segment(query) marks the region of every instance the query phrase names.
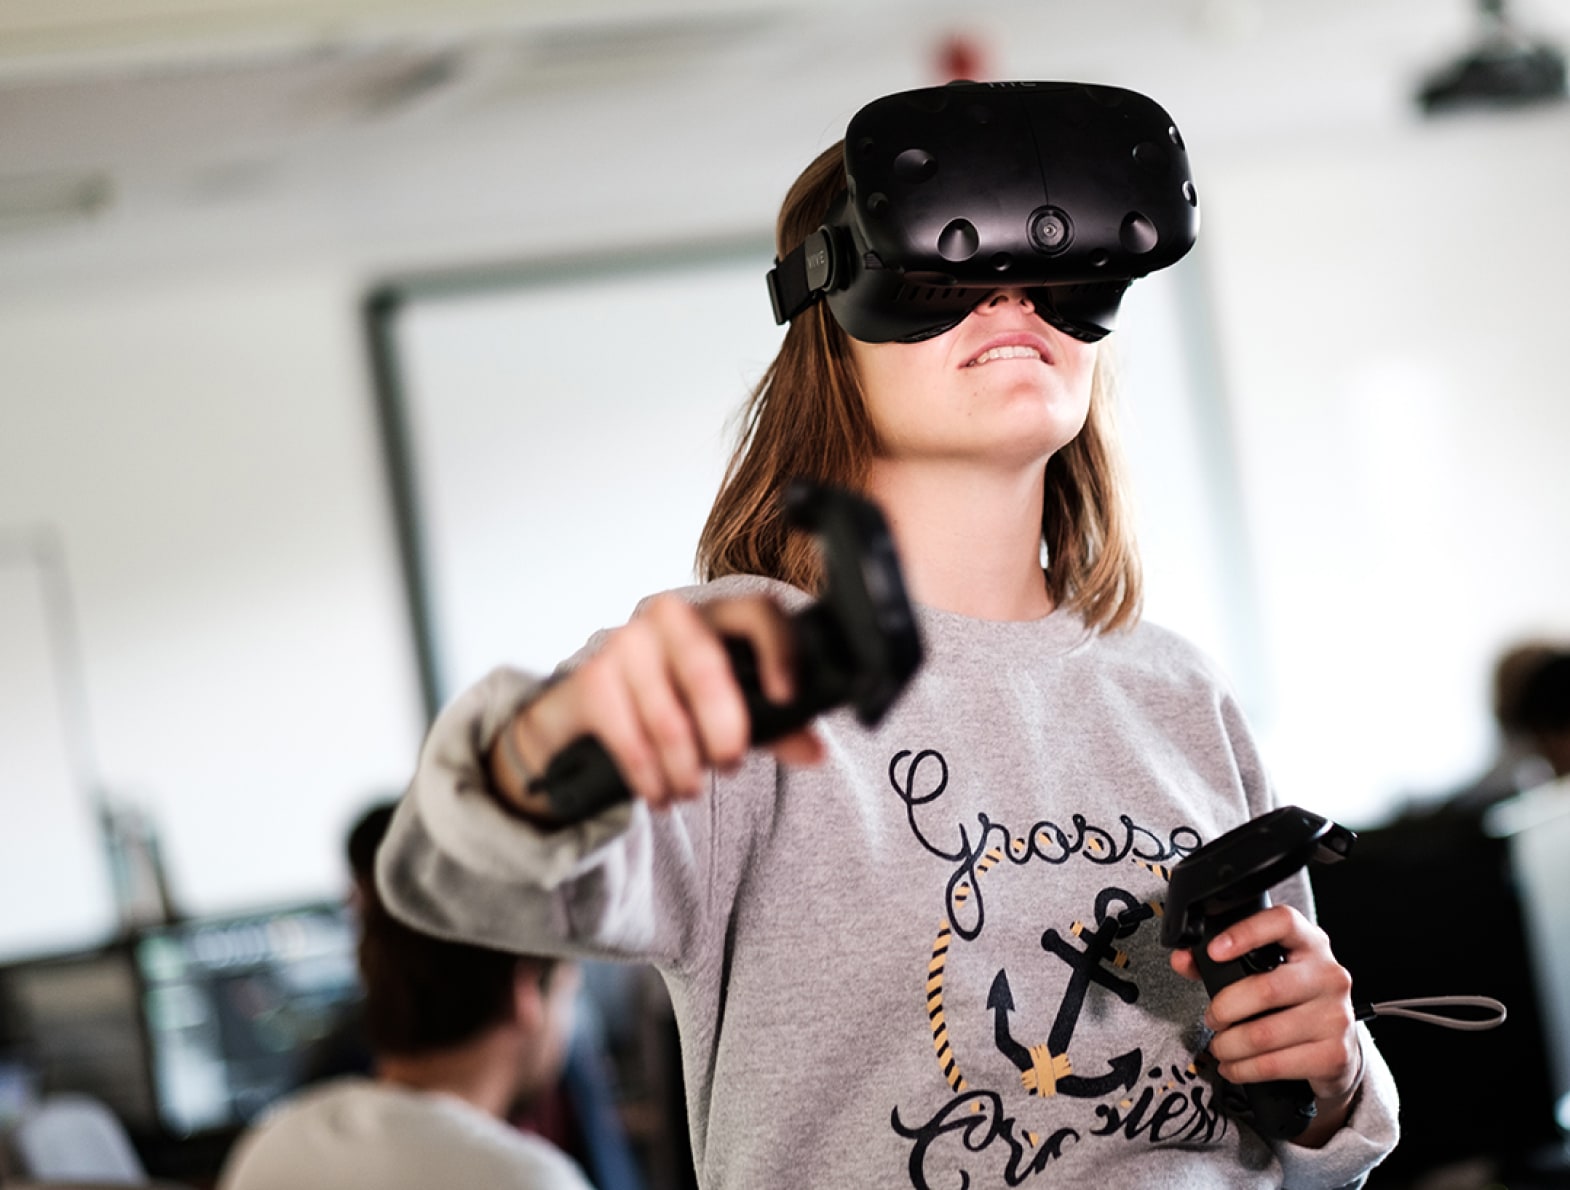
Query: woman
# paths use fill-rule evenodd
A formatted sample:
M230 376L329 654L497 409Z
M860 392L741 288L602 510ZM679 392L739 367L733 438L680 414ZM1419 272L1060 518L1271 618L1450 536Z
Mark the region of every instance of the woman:
M1273 807L1271 793L1235 703L1204 661L1176 637L1138 622L1140 578L1128 527L1099 349L1049 324L1022 289L988 293L956 327L919 343L863 343L847 337L820 302L797 315L752 401L749 422L699 546L703 587L649 599L627 626L600 635L550 683L500 669L453 703L434 726L379 871L390 902L421 926L499 945L652 961L666 977L680 1024L695 1160L704 1187L990 1186L1093 1176L1112 1184L1337 1186L1358 1181L1395 1143L1393 1085L1349 1006L1349 981L1314 923L1302 876L1278 891L1280 905L1234 926L1215 945L1218 956L1279 942L1291 960L1207 1000L1190 956L1160 947L1159 918L1168 867L1206 840ZM721 632L753 641L766 695L787 700L793 674L784 619L818 584L813 543L787 533L777 511L779 488L797 474L852 487L872 497L887 515L921 625L926 664L875 731L838 712L762 751L748 752L746 711L718 639ZM601 738L635 800L581 824L556 825L530 781L565 744L586 733ZM1296 1142L1269 1144L1219 1106L1216 1074L1234 1082L1306 1078L1318 1099L1318 1119ZM811 164L787 196L777 229L781 255L815 230L846 181L838 145Z

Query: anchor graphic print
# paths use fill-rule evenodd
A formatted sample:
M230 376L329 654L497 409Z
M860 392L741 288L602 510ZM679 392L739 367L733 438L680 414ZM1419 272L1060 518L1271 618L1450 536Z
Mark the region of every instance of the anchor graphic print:
M909 1145L908 1171L911 1186L1026 1184L1073 1146L1120 1144L1204 1146L1220 1143L1233 1126L1215 1099L1202 1037L1187 1020L1175 1019L1151 1041L1149 985L1183 983L1167 966L1158 939L1164 891L1171 865L1201 844L1197 832L1183 825L1160 833L1124 814L1070 813L1062 823L1044 817L1020 829L977 811L969 822L945 819L940 810L952 776L941 752L930 750L896 752L887 770L890 785L904 803L909 828L926 861L944 864L949 873L921 981L934 1058L932 1087L891 1107L890 1125ZM1064 891L1079 898L1065 915Z

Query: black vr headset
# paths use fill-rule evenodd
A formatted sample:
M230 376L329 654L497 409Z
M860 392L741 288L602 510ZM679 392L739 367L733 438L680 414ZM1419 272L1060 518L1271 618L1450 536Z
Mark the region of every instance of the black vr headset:
M848 188L832 203L824 225L771 269L767 279L776 322L784 324L822 297L846 334L865 342L920 341L953 328L989 293L1002 287L1026 290L1039 316L1073 337L1092 343L1112 330L1123 293L1132 280L1176 262L1194 245L1198 227L1197 199L1182 138L1168 114L1152 100L1129 90L1102 85L1046 82L954 83L875 99L852 118L843 141Z

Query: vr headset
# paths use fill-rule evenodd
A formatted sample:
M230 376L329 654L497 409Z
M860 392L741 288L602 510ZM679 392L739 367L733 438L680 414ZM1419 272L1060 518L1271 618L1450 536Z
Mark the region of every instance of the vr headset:
M843 140L848 187L833 203L822 227L780 260L766 276L776 323L786 323L821 298L847 334L865 342L913 342L936 336L956 325L988 294L999 288L1024 288L1040 316L1072 337L1093 343L1113 330L1121 298L1132 280L1176 262L1194 245L1200 219L1185 147L1173 121L1157 103L1135 92L1110 86L1046 82L956 83L876 99L854 115Z

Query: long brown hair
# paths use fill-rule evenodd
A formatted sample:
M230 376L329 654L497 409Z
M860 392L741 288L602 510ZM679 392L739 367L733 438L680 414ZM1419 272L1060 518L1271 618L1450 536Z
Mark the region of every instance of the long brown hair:
M821 580L819 558L810 540L786 526L778 506L779 493L791 478L800 477L860 490L878 443L851 357L848 339L821 300L796 317L744 410L737 445L699 541L696 564L704 581L730 574L756 574L775 578L808 591L817 591ZM1047 554L1046 582L1055 604L1081 614L1094 628L1109 630L1137 622L1142 586L1113 414L1109 362L1104 351L1098 355L1087 422L1081 433L1047 462L1042 525ZM782 256L821 226L831 202L846 186L841 143L824 151L797 179L784 200L776 228L776 250Z

